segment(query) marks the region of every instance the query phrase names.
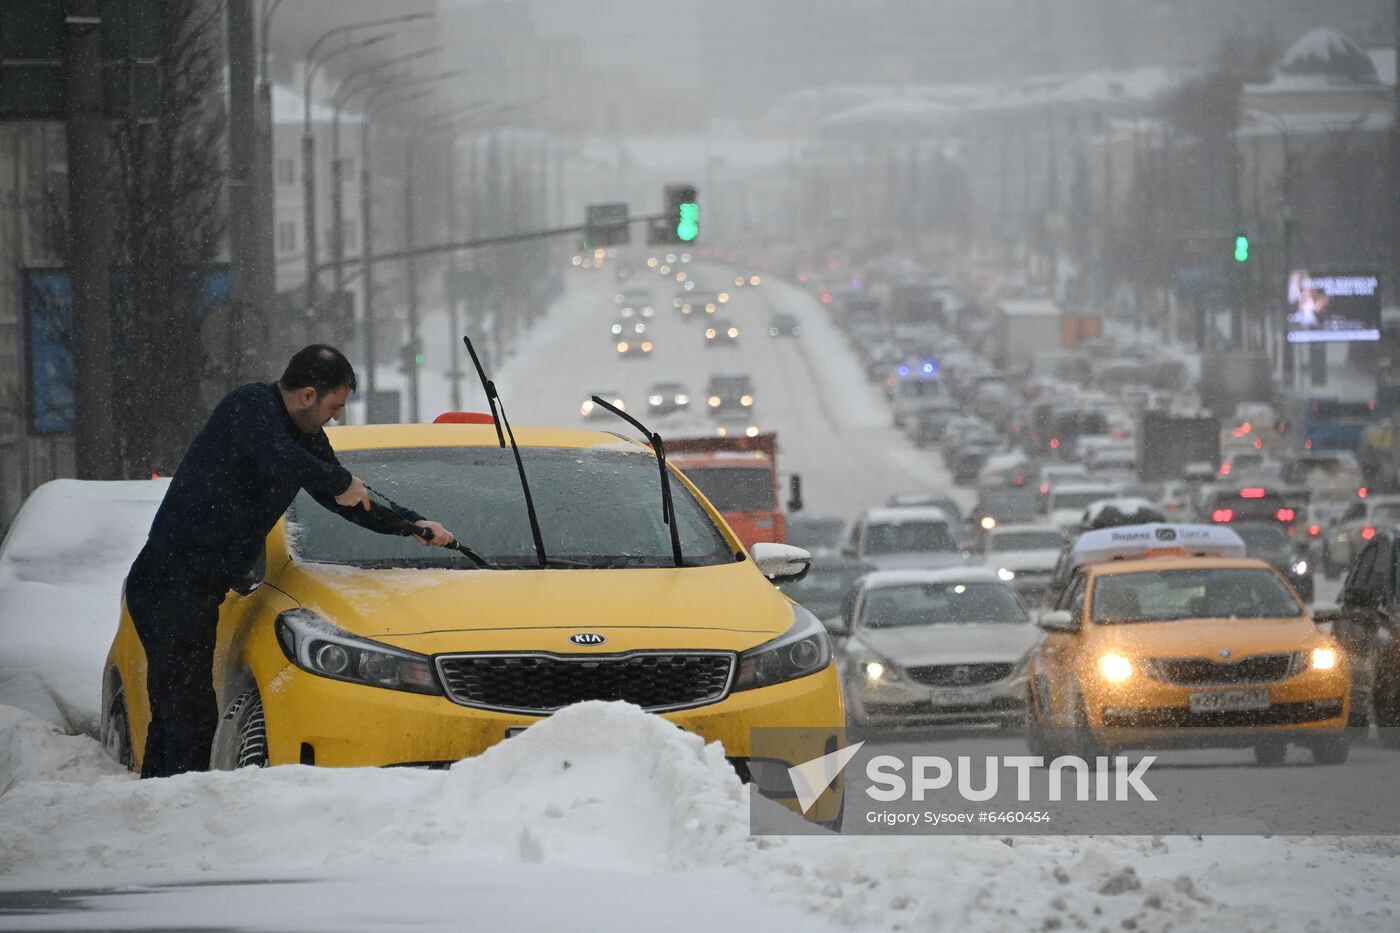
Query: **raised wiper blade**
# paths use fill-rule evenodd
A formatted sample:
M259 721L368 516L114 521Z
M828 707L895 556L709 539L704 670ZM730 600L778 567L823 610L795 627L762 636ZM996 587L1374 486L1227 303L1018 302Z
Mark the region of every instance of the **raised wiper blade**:
M595 394L591 400L636 427L649 441L655 453L660 473L663 511L663 523L669 526L674 567L683 567L683 558L677 522L675 518L674 504L665 455L663 440L659 434L650 430L637 419L611 404Z
M399 514L395 509L402 508L382 494L367 487L372 509L387 520L401 527L411 535L429 541L432 536L431 530L409 521ZM446 545L448 549L457 551L470 559L479 567L487 569L494 569L491 564L459 540L450 545Z

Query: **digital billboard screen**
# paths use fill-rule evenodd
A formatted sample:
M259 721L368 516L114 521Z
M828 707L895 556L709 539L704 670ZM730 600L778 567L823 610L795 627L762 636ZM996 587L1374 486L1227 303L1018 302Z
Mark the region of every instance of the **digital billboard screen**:
M1288 342L1294 343L1379 341L1380 285L1378 275L1369 272L1313 273L1302 270L1290 272L1288 284Z

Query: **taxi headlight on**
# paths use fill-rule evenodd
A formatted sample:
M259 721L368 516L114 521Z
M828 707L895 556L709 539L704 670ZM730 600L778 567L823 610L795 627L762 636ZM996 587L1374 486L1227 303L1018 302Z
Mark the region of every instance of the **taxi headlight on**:
M1109 682L1118 683L1125 681L1131 677L1133 672L1133 665L1129 659L1117 654L1108 654L1101 657L1098 662L1098 669L1101 676Z
M277 639L288 660L301 669L322 677L369 686L433 695L442 695L433 677L431 662L427 657L387 646L343 631L321 616L307 609L299 608L280 613L275 624Z
M1337 655L1335 649L1328 647L1319 647L1313 649L1311 653L1310 664L1314 670L1330 670L1336 667L1337 661Z
M739 668L734 687L735 691L760 688L795 679L824 669L831 662L831 648L826 630L814 615L801 607L793 607L794 621L791 627L781 636L742 653L739 658Z
M1015 579L1017 573L1007 568L999 568L997 571L997 575L1000 580L1004 582L1009 582Z

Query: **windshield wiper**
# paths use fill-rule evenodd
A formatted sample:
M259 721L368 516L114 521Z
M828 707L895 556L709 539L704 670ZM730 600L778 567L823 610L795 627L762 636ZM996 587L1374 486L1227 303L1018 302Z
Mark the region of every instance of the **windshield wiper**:
M539 565L543 568L549 565L545 550L537 513L532 497L520 452L493 381L488 379L469 336L464 335L463 340L477 372L487 399L496 429L499 445L503 450L506 445L505 437L509 436L510 444L517 467ZM503 424L506 434L501 433Z
M416 524L403 517L396 509L403 508L374 490L366 487L369 494L372 512L410 535L429 541L434 537L431 529ZM477 554L470 548L458 540L446 547L467 557L480 568L494 569L493 565Z
M672 553L675 567L683 567L683 558L669 477L662 438L658 433L650 431L637 419L596 395L591 398L595 404L603 407L634 426L648 438L655 453L660 472L663 512L663 522L669 526Z

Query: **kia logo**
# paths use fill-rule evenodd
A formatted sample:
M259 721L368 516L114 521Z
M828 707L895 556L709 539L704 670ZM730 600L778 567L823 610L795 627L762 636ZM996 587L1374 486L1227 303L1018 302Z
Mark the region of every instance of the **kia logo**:
M1166 542L1173 541L1177 538L1177 534L1175 530L1170 528L1159 528L1155 530L1155 535L1158 540Z
M571 643L581 646L595 646L605 644L607 640L605 636L595 633L589 633L588 632L572 634L569 639Z

